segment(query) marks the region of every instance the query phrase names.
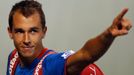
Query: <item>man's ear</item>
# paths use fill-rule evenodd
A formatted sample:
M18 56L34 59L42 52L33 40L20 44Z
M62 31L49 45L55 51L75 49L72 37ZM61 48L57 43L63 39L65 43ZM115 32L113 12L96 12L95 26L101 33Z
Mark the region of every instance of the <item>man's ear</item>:
M12 39L13 38L12 31L10 27L8 27L7 30L10 38Z
M44 38L46 34L47 30L47 29L46 25L45 28L43 30L43 37L41 38Z

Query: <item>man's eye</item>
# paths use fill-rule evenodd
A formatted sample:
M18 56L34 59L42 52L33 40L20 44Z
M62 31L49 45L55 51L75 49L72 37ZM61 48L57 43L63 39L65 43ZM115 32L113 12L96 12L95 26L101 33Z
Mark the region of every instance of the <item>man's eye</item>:
M17 31L14 33L23 33L23 31Z
M20 29L15 29L14 32L18 34L19 33L24 33L24 30Z
M32 30L29 32L34 33L39 32L36 30Z

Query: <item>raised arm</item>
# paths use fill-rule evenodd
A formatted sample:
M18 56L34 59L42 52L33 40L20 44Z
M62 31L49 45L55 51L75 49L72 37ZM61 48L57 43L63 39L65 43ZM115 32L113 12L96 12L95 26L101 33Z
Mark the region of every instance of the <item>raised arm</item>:
M128 9L126 8L124 9L123 9L121 13L115 18L111 26L103 32L103 33L96 37L92 39L87 41L83 47L74 54L67 59L67 75L79 75L80 73L85 67L86 66L94 62L100 58L108 49L112 43L114 39L118 36L124 35L128 33L129 29L132 27L131 22L127 19L122 17L127 13Z

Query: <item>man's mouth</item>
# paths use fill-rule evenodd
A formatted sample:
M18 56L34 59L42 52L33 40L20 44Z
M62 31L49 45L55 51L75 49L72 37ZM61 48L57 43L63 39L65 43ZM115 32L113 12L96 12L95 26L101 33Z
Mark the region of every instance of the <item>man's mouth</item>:
M34 46L23 46L21 47L25 50L33 50Z
M34 47L36 46L21 46L20 52L24 54L30 53L34 53L34 49L35 51Z

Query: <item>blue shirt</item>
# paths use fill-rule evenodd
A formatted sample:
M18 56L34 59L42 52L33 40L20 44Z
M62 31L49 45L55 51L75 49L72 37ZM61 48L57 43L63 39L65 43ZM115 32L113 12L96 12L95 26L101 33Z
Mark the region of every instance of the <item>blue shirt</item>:
M71 54L67 52L64 53L57 53L48 55L44 60L42 64L42 72L43 74L41 75L64 75L65 74L64 70L65 72L65 68L66 58ZM34 71L37 65L40 61L43 56L40 58L33 59L35 60L28 66L22 68L20 65L21 64L18 64L15 70L15 75L33 75L34 73ZM9 63L8 65L7 70L7 75L9 75ZM8 61L8 63L11 62L9 61Z

